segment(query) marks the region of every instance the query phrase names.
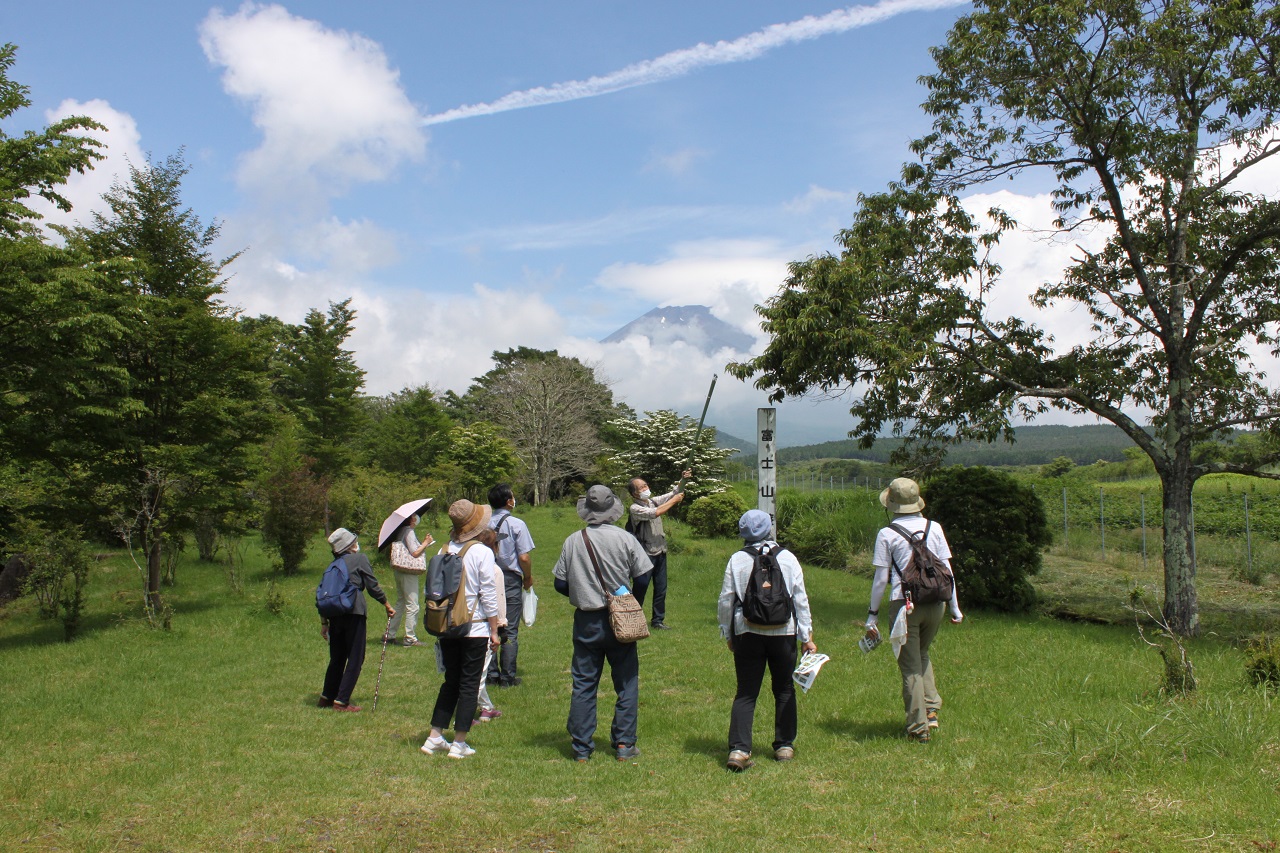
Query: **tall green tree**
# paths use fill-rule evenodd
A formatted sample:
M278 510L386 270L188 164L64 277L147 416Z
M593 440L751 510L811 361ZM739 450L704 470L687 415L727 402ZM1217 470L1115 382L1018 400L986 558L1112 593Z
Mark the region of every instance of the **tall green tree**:
M244 489L255 463L256 443L270 424L264 406L266 384L260 349L236 324L233 310L221 301L224 269L236 256L218 259L210 253L219 233L217 222L206 226L181 200L181 182L188 169L180 154L130 168L128 182L117 181L104 197L109 212L94 214L90 224L66 232L71 247L98 262L124 334L106 357L127 375L124 417L115 420L96 437L102 451L91 467L102 486L103 505L117 508L120 528L144 553L148 606L159 607L162 540L190 523L193 512Z
M292 327L283 353L284 369L276 385L286 407L297 419L303 431L303 452L316 460L316 473L331 478L345 470L353 460L354 437L365 420L358 395L364 383L364 371L356 364L354 353L343 346L355 328L356 313L348 299L338 303L330 303L327 314L311 309L301 325Z
M446 453L453 424L443 406L428 386L406 389L384 397L363 398L366 415L366 425L359 437L360 454L363 464L377 466L385 471L421 477L429 473Z
M51 525L83 520L87 485L83 463L96 456L91 436L119 414L124 376L107 355L123 330L103 292L101 268L84 254L51 242L40 229L40 215L30 204L38 197L65 211L72 206L58 191L72 173L83 173L100 158L100 143L85 133L104 128L87 117L65 118L42 129L11 136L3 127L31 103L28 88L9 78L17 50L13 44L0 46L0 341L0 468L7 469L7 480L22 487L0 489L0 540L9 540L17 515L29 513Z
M1275 453L1246 462L1195 461L1193 447L1234 428L1276 430L1280 401L1252 356L1277 346L1280 202L1248 188L1280 150L1275 128L1280 101L1280 12L1275 3L1192 0L980 0L933 53L938 71L924 78L933 130L911 146L918 157L887 192L862 197L851 227L837 237L843 251L794 263L783 289L760 309L772 341L764 354L732 370L781 396L854 389L855 431L867 446L886 430L911 438L910 447L935 461L946 442L1010 436L1011 422L1055 409L1092 414L1117 424L1152 461L1162 483L1165 587L1164 618L1182 635L1198 632L1198 613L1191 529L1191 490L1197 478L1221 470L1274 478ZM1033 304L1089 318L1093 339L1068 350L1033 322L992 312L995 297L1011 286L1025 292L1033 282L1006 283L988 253L1016 223L1004 210L990 211L995 227L984 227L962 204L962 194L1023 173L1051 183L1060 240L1090 230L1108 238L1098 251L1078 247L1073 263L1030 295Z
M575 358L561 356L555 351L541 351L523 347L493 354L495 367L476 381L463 398L454 400L455 409L464 417L478 417L496 424L514 447L527 474L532 503L541 504L556 496L568 483L591 472L606 446L600 435L616 412L611 390L596 375L594 369Z

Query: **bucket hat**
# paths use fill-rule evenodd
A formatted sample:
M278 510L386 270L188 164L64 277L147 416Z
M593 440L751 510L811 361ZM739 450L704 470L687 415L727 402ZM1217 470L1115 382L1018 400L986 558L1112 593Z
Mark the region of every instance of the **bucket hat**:
M772 531L772 520L767 512L757 509L747 510L741 517L738 527L740 537L747 543L759 542L769 538Z
M918 484L912 479L903 477L892 480L888 487L882 491L879 497L881 504L895 514L907 514L921 511L925 507L925 502L921 496Z
M612 524L620 518L624 510L622 503L607 486L598 484L589 488L585 497L578 499L577 512L580 517L590 525L601 524Z
M346 553L356 541L357 536L345 528L338 528L329 535L328 540L333 554L338 555Z
M451 504L448 510L448 514L453 526L451 537L453 541L460 543L469 541L477 536L482 530L486 529L491 516L491 509L487 504L479 505L465 499L461 499Z

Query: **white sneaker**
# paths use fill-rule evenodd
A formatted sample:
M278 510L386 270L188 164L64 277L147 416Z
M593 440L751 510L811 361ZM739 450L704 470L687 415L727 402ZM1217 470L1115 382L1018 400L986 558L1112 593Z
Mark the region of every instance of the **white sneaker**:
M425 754L435 754L447 752L451 749L450 743L442 738L428 738L419 750Z
M475 749L471 747L464 742L454 742L450 747L448 753L448 758L462 759L475 754Z

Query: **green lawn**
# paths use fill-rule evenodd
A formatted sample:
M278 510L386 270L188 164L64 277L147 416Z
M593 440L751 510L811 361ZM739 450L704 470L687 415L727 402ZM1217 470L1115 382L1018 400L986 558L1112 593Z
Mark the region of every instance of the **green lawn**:
M812 692L801 697L797 759L785 766L768 760L773 705L762 700L756 727L757 767L737 776L724 770L733 667L715 625L715 601L725 560L736 542L696 540L676 525L668 620L676 627L641 643L640 760L619 765L602 749L589 765L570 761L564 722L568 707L569 605L551 589L549 572L563 538L578 525L572 508L529 511L542 605L537 625L521 630L523 687L494 693L506 716L472 731L475 757L459 762L418 752L439 682L430 648L388 648L377 711L370 713L380 648L373 644L355 698L367 712L350 716L314 707L327 655L313 607L313 590L325 561L317 539L306 575L279 582L288 603L282 616L266 612L267 560L251 553L243 597L231 593L224 565L182 562L167 598L175 608L172 632L149 629L141 618L137 570L121 555L102 561L94 572L85 637L70 644L24 600L0 610L0 675L6 699L0 753L0 848L26 850L727 850L1268 850L1280 843L1280 708L1263 691L1245 685L1242 652L1214 636L1190 644L1201 690L1189 700L1169 701L1158 694L1161 660L1130 628L971 612L963 627L946 626L934 650L944 704L940 734L927 746L904 741L897 673L887 645L865 657L855 647L870 582L846 572L808 571L819 648L832 656ZM606 742L613 692L604 687L600 734Z

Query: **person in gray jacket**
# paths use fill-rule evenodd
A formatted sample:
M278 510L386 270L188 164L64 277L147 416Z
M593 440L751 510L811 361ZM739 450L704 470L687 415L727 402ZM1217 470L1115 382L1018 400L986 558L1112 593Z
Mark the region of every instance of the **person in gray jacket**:
M319 703L319 707L331 707L337 711L359 712L362 708L349 702L363 665L367 633L367 607L364 595L357 595L353 612L321 619L321 637L329 642L330 658ZM352 583L382 604L389 618L394 616L396 611L388 602L374 575L368 558L359 551L359 543L356 535L344 528L337 528L328 538L335 559L344 555L348 573Z
M606 592L615 593L621 588L633 589L653 568L648 555L635 537L615 525L625 507L607 486L594 484L578 502L577 511L588 527L568 537L553 572L555 590L568 597L575 608L573 627L573 654L571 664L572 692L567 727L575 760L589 761L594 750L594 735L597 725L597 691L607 659L617 695L610 738L619 762L639 756L637 741L639 690L639 669L636 643L620 643L613 633L609 617ZM593 551L604 585L592 563Z
M745 546L754 550L764 549L776 559L792 601L792 615L784 625L759 625L746 621L743 612L743 601L754 570L755 557L741 549L732 555L726 567L718 604L718 617L721 633L734 657L737 688L731 714L727 768L737 773L752 766L752 735L755 707L766 667L770 673L775 709L773 750L776 761L788 761L794 757L794 742L797 732L797 713L795 687L792 678L797 659L797 638L806 653L818 651L812 637L812 620L802 569L796 557L771 539L772 520L767 513L757 509L748 511L740 518L739 531Z

